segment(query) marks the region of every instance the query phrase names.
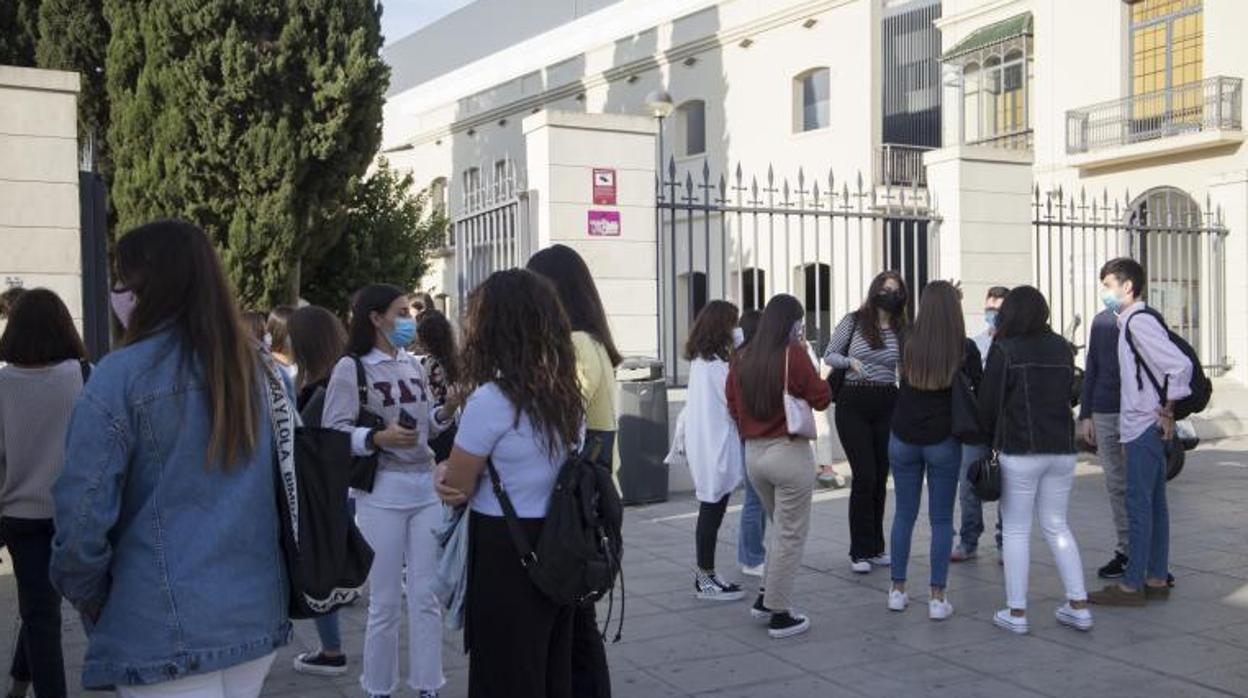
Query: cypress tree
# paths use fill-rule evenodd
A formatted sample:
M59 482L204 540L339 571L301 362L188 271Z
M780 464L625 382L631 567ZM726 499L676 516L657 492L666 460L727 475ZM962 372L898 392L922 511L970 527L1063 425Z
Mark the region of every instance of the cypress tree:
M38 38L38 16L40 0L0 0L0 65L12 65L24 67L31 67L35 65L35 51Z
M103 0L43 0L38 11L38 41L35 53L36 64L42 68L80 72L83 84L79 96L79 132L82 139L92 138L97 162L104 163L108 114L104 75L105 55L109 40L109 29L103 14Z
M349 185L364 173L379 145L382 100L389 72L380 59L380 8L374 0L104 0L104 13L112 29L106 64L107 92L111 107L108 141L114 165L112 196L120 231L157 217L180 216L204 226L221 250L243 304L257 308L293 301L299 290L301 261L334 244L342 230L335 222L347 199Z

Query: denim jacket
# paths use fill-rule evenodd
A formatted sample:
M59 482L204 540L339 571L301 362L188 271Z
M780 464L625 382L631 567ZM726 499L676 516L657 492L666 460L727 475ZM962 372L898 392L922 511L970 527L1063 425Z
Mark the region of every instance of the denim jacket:
M995 340L992 344L978 395L979 416L984 433L993 437L993 443L1000 452L1011 455L1054 454L1075 454L1074 421L1071 403L1073 380L1073 355L1068 342L1050 330L1041 333Z
M261 401L255 452L226 469L205 463L211 427L205 387L196 362L172 332L164 332L109 354L99 365L75 407L69 428L64 473L54 487L56 532L50 570L52 582L84 616L89 638L81 679L87 689L158 683L228 668L264 656L289 642L288 587L280 544L272 431Z

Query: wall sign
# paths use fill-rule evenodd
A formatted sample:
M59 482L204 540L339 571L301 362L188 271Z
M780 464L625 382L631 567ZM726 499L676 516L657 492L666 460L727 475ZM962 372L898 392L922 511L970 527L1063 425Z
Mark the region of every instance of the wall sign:
M620 213L616 211L590 210L588 214L588 235L595 237L617 237L621 235Z
M593 172L592 191L592 201L594 205L617 205L617 188L616 169L594 168Z

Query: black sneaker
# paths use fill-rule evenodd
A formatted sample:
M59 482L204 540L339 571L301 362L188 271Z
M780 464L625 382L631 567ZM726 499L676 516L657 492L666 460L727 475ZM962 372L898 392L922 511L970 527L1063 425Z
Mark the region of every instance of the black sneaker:
M805 616L800 614L794 615L787 611L772 614L769 624L768 635L774 639L783 639L801 634L810 630L810 620Z
M755 602L750 609L750 616L757 620L768 620L773 616L773 612L765 606L764 599L764 594L761 589Z
M1128 563L1128 557L1120 552L1116 552L1114 558L1105 565L1097 570L1098 577L1105 579L1115 579L1123 577Z
M744 598L744 592L738 584L725 582L719 579L714 573L706 574L699 572L695 574L695 594L698 599L712 601L736 601Z
M328 657L322 652L308 653L297 655L293 663L293 668L296 672L321 676L341 676L347 672L347 663L345 655L341 655L334 657Z

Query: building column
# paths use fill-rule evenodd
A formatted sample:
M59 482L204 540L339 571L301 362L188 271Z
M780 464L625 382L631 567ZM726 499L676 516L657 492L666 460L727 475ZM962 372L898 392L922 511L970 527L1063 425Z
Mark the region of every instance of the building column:
M586 261L601 296L616 345L623 355L658 356L657 244L655 206L656 126L654 119L641 116L544 111L523 119L534 250L561 243L575 249Z
M1225 375L1242 383L1248 382L1244 375L1248 370L1248 311L1248 276L1240 272L1248 266L1248 174L1248 170L1237 170L1214 178L1209 185L1210 203L1214 211L1221 210L1223 224L1229 230L1223 250L1224 258L1222 273L1224 301L1223 314L1225 325L1225 348L1228 361L1234 367Z
M925 154L929 192L942 219L938 243L940 276L961 281L964 293L963 306L969 333L983 324L983 301L989 288L996 285L1013 286L1033 283L1034 270L1032 217L1033 181L1031 152L965 145L945 148Z

